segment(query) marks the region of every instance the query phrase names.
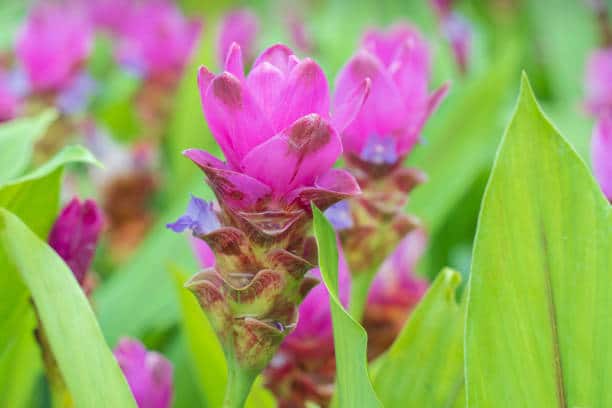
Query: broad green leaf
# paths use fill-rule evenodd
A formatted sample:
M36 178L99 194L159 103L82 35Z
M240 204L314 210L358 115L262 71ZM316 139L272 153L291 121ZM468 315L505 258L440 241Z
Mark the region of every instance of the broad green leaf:
M32 155L34 144L44 133L57 116L56 112L52 110L47 110L34 117L26 117L17 119L0 125L0 184L4 183L21 174L27 167L30 163Z
M60 371L77 407L135 407L132 395L122 374L111 352L106 344L87 299L67 266L51 248L37 237L20 219L5 209L0 209L0 238L1 250L10 263L3 266L3 274L18 274L23 285L27 287L44 329Z
M463 335L465 307L456 303L456 291L461 279L458 273L446 268L438 276L409 319L406 325L390 349L380 360L373 383L376 392L385 407L415 407L442 408L466 404L461 398L464 387L463 358Z
M338 403L340 408L351 407L382 407L375 393L369 378L366 355L367 349L367 335L362 326L351 317L343 307L338 296L338 253L336 243L336 236L332 226L319 209L313 206L314 224L314 229L318 247L318 257L322 278L329 292L330 306L332 316L334 337L334 343L336 354Z
M466 330L466 388L469 407L612 407L612 382L608 373L612 365L610 313L612 305L612 222L610 207L584 163L541 112L525 76L516 111L501 143L483 201L476 238L470 283Z
M181 324L188 348L188 357L195 373L195 378L200 390L202 399L207 402L206 407L222 407L227 379L227 367L223 351L214 331L192 293L183 286L189 277L177 265L170 265L169 269L175 284L175 289L179 300L181 312ZM260 378L254 384L246 403L246 408L263 408L275 406L273 396L262 387Z
M9 210L19 217L33 231L41 238L45 238L59 210L59 197L62 173L65 165L78 162L96 164L98 163L91 153L80 146L68 146L43 165L29 173L4 185L0 184L0 206Z

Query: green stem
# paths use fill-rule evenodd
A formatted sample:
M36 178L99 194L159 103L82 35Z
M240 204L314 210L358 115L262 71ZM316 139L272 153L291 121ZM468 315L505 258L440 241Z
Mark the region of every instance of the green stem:
M375 272L367 271L363 271L353 275L351 285L351 293L349 309L350 314L356 321L361 322L364 312L369 288L375 275Z
M243 368L236 362L234 358L227 358L228 368L228 376L224 401L223 406L225 408L242 408L244 405L257 374Z

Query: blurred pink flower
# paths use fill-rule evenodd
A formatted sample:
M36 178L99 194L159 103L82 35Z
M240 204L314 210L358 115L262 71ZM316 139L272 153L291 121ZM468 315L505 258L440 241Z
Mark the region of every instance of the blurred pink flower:
M17 115L19 107L19 99L11 89L9 82L8 74L0 70L0 122L8 121L8 120L12 119Z
M135 3L129 8L128 15L123 17L127 20L122 25L117 53L118 60L123 64L139 71L146 77L159 75L174 74L181 71L191 55L199 36L202 26L200 21L187 19L178 7L168 0L152 0L143 2Z
M49 244L60 256L70 268L79 284L83 286L86 275L91 265L104 222L102 211L93 200L86 200L82 202L75 197L62 209L49 234L48 240Z
M612 113L612 47L605 49L600 49L592 52L588 59L585 78L586 96L585 106L588 112L596 116L608 113Z
M591 150L593 169L596 178L600 184L605 196L612 202L612 118L611 114L604 114L600 118L593 131L591 143Z
M441 23L442 27L442 31L449 43L453 52L454 57L460 72L464 75L467 71L472 43L472 27L468 21L461 15L457 13L452 13L443 18Z
M360 108L367 94L369 81L364 79L356 84L345 104L336 111L334 116L330 116L328 84L322 69L311 59L300 60L285 45L276 45L263 52L256 61L248 77L244 75L241 49L235 42L228 52L224 73L215 75L201 66L198 78L204 112L207 122L227 161L223 162L203 150L189 149L183 153L196 163L206 173L222 207L244 210L281 207L296 204L300 207L308 207L311 200L325 207L360 191L354 179L345 171L331 168L343 150L338 134L352 119Z
M111 32L116 33L120 32L123 26L126 22L125 17L130 12L130 8L135 4L136 0L81 0L86 4L89 9L90 15L94 24L99 28L105 29Z
M139 341L127 338L122 338L113 352L124 374L139 408L169 408L171 405L173 390L173 369L171 363L162 355L156 352L147 351Z
M67 87L78 73L78 69L88 57L90 52L93 38L92 28L87 14L83 8L75 4L70 7L63 6L49 2L37 4L31 11L24 26L17 37L16 48L16 57L28 76L30 90L37 92L55 92Z
M226 14L223 19L220 30L217 49L219 66L224 66L225 58L228 54L230 48L233 43L237 43L241 47L246 64L249 65L253 61L256 54L256 42L259 31L259 20L256 14L247 8L233 10Z
M356 118L342 134L345 152L356 156L366 161L381 164L392 164L406 155L418 140L421 130L430 114L434 111L447 92L448 85L444 85L432 94L429 94L430 59L428 46L418 31L407 24L396 24L387 31L369 30L362 39L362 49L353 56L338 75L334 100L335 106L341 106L349 99L356 86L366 78L370 78L372 82L370 95Z

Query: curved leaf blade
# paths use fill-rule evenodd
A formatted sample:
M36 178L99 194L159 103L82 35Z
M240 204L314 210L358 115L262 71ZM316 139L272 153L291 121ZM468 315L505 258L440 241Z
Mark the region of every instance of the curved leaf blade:
M121 371L105 342L88 301L67 266L51 248L42 241L18 218L7 210L0 208L0 241L4 255L10 259L12 267L5 268L5 273L18 273L22 281L28 288L50 344L54 356L76 406L81 407L135 407L135 403Z
M343 307L338 297L338 254L336 244L336 236L332 226L319 209L313 205L314 229L318 247L319 266L324 283L329 291L330 307L332 316L334 337L334 343L336 354L338 405L342 408L349 407L383 407L376 395L369 377L366 357L367 351L367 335L362 326L351 317Z
M612 406L611 382L607 373L612 363L610 312L612 308L612 221L610 207L584 163L544 116L538 105L525 76L516 110L501 144L485 194L479 221L470 282L466 332L466 354L467 398L470 406L487 407Z
M419 407L442 408L454 406L465 406L463 393L464 385L463 360L463 335L465 308L465 301L460 304L456 302L456 290L461 280L459 273L450 269L444 269L437 277L422 300L411 315L406 325L387 353L381 359L373 382L376 392L385 407Z

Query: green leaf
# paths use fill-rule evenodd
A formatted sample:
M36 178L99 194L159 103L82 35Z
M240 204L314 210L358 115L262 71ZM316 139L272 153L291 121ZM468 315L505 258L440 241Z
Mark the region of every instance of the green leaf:
M374 389L385 407L425 407L434 408L450 407L464 402L461 398L464 387L463 360L463 332L465 307L456 303L456 291L461 279L458 273L450 269L444 269L437 277L425 296L411 315L406 325L388 352L380 359L374 380Z
M68 146L46 163L26 175L0 186L0 206L9 210L19 217L34 232L41 238L45 238L59 210L59 197L62 173L65 165L78 162L96 164L98 163L91 153L81 146Z
M37 237L20 219L5 209L0 209L0 241L4 255L11 263L3 266L3 273L18 274L23 284L27 287L44 329L58 366L76 406L81 407L136 407L133 398L125 380L111 352L106 344L87 299L67 266L51 248Z
M183 286L189 277L177 265L170 265L169 269L174 281L177 295L180 303L182 328L188 347L188 353L202 397L207 403L206 407L222 407L227 379L227 367L225 357L220 342L193 294ZM262 408L275 406L273 396L263 388L259 379L253 386L246 403L246 408Z
M51 123L56 119L57 113L52 110L47 110L34 117L27 117L14 120L0 125L0 185L21 174L27 167L30 163L32 155L34 144L46 131Z
M319 265L324 282L329 292L331 314L333 323L334 343L336 354L338 403L340 407L382 407L371 384L368 372L366 355L367 349L367 335L362 326L351 317L343 307L338 296L338 253L336 243L336 236L332 226L319 209L313 206L314 224L314 229L318 247Z
M611 382L608 373L612 365L610 313L612 309L612 221L610 207L584 163L544 116L538 105L527 80L524 76L516 111L501 143L483 201L476 238L470 283L466 330L466 369L468 402L470 406L487 407L597 407L612 406Z

